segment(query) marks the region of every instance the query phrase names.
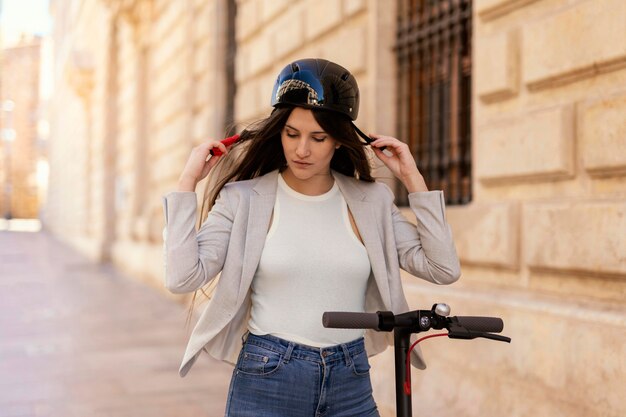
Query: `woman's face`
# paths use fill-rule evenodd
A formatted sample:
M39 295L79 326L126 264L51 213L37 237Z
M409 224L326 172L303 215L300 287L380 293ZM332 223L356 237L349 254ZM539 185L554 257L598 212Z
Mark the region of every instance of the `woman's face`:
M289 170L298 180L307 180L319 175L328 176L330 172L330 163L338 143L325 132L316 121L311 110L298 107L294 107L281 133L282 146Z

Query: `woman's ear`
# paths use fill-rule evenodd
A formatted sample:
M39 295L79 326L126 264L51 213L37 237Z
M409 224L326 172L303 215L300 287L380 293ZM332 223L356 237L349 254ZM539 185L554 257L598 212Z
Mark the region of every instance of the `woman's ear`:
M335 149L339 149L341 146L341 144L336 144Z

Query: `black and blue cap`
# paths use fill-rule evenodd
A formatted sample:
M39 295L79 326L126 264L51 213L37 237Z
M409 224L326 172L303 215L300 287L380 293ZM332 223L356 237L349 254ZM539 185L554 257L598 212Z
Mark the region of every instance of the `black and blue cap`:
M344 114L352 120L357 119L359 107L359 90L356 80L348 70L338 64L322 59L302 59L293 62L285 67L278 76L272 92L271 105L275 107L286 104L302 107L328 110Z
M345 115L352 121L357 119L359 108L359 89L355 78L347 69L333 62L318 58L310 58L295 61L288 65L279 73L272 92L271 103L272 107L279 107L283 104L314 109L320 109L332 111ZM355 130L368 144L373 139L366 135L352 123Z

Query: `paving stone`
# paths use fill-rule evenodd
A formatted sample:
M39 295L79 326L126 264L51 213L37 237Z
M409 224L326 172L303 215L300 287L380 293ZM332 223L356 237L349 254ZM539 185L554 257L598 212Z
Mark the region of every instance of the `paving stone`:
M204 356L197 361L192 371L184 378L179 377L178 372L189 330L185 328L186 308L167 298L154 289L119 273L109 265L95 264L59 241L45 231L31 232L0 231L0 417L143 417L222 416L232 367Z

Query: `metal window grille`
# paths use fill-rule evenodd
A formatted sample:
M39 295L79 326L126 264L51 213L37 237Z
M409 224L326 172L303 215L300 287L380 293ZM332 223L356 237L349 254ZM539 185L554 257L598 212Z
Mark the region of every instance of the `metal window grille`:
M398 0L396 53L398 65L398 132L400 137L406 139L430 190L443 189L447 204L465 204L471 200L471 5L471 0Z

